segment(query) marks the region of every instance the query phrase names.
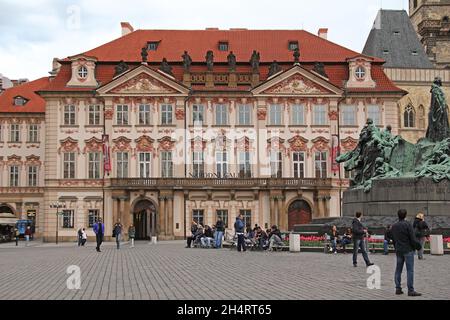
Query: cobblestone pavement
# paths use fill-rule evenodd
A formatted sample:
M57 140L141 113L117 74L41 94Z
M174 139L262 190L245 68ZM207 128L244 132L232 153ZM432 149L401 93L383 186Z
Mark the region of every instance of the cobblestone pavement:
M152 245L147 242L137 242L134 249L125 243L119 251L113 243L105 243L100 254L96 252L94 242L80 248L71 243L45 244L34 242L27 248L22 241L18 248L12 243L0 244L0 291L3 299L80 299L84 300L111 299L216 299L356 299L450 299L450 276L448 272L450 256L427 256L425 261L415 261L415 289L425 295L419 298L410 298L406 296L395 296L393 283L395 255L384 256L380 254L371 255L371 260L381 268L381 288L369 290L366 284L369 276L360 255L358 268L353 268L350 254L327 255L322 253L252 252L239 253L228 249L185 249L183 241L170 241ZM70 275L65 272L70 265L78 265L81 270L81 289L71 290L67 288L66 281ZM404 287L407 278L403 274Z

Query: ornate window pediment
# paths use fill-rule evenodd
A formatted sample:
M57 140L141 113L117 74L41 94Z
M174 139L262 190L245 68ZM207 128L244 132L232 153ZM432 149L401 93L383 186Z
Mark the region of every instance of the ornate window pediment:
M313 145L313 149L319 151L326 151L330 150L330 140L327 139L323 137L318 137L312 140Z
M205 140L199 136L197 136L191 139L191 148L196 151L200 151L206 149L207 140Z
M80 152L80 147L79 149L78 141L73 139L70 137L60 141L60 146L58 150L58 153L65 152Z
M32 156L27 156L26 159L25 163L30 166L39 166L43 163L40 161L40 157L35 155L30 155Z
M285 150L285 146L284 145L285 139L283 139L277 136L276 136L268 139L267 140L267 148L271 150L283 151Z
M13 154L15 155L8 156L6 161L7 165L14 165L19 166L23 164L20 156Z
M346 139L341 139L341 145L344 151L346 152L351 151L355 149L358 143L358 140L353 138L349 136L350 137L344 138Z
M166 136L162 138L157 140L159 143L159 150L166 151L174 150L173 149L176 141L167 136Z
M114 152L118 152L131 151L131 145L130 145L132 140L127 138L123 136L121 136L117 138L112 140L114 145L113 146L112 151Z
M307 146L308 140L298 135L297 135L292 138L288 140L289 145L290 147L290 151L296 152L303 151L307 151Z
M155 149L153 147L154 139L150 138L149 136L144 135L135 140L136 144L136 150L139 152L151 152Z
M95 137L93 137L85 141L85 147L83 151L83 153L90 152L102 152L103 146L103 141Z

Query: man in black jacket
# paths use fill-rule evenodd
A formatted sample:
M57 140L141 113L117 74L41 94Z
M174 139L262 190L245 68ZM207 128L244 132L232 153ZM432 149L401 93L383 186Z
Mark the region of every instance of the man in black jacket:
M401 276L404 264L406 264L407 274L407 278L408 296L420 296L421 294L416 292L413 285L414 277L414 251L421 248L421 246L414 234L413 228L411 224L405 220L407 213L406 209L400 209L398 212L399 221L394 224L391 228L391 232L392 238L396 252L397 261L395 273L395 277L396 295L403 294L401 286Z
M218 217L218 219L216 223L215 242L215 248L221 248L222 244L222 240L225 229L225 226L223 221L221 217Z
M357 260L358 248L360 249L364 260L367 267L374 264L370 262L364 243L364 237L368 231L364 227L361 222L362 212L356 212L356 216L353 220L352 224L353 244L353 263L354 267L357 267Z

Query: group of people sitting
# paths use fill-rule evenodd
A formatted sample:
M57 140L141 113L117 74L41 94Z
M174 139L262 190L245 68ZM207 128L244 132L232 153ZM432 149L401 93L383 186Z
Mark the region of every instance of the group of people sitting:
M247 227L245 235L245 245L253 249L262 250L266 250L273 251L275 247L283 245L282 236L280 231L276 225L274 225L269 229L265 230L256 224L254 228Z
M196 220L192 221L191 232L191 236L187 237L187 243L186 248L191 248L192 244L196 247L209 248L221 248L222 244L223 235L225 230L225 224L219 216L217 223L211 227L207 225L203 226L195 221Z

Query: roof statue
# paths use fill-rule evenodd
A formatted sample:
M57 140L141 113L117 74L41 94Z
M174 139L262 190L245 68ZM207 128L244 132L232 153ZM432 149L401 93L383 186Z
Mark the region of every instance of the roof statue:
M254 73L258 73L259 71L260 57L260 53L255 51L254 49L251 57L250 62L252 68L252 72Z
M147 63L145 62L147 62L148 54L147 47L143 47L141 50L142 63L143 62Z
M115 68L115 72L114 76L120 75L121 74L125 72L129 69L129 67L122 59L117 66Z
M230 72L231 71L236 71L236 57L233 53L233 51L231 51L227 57L227 60Z
M269 77L281 71L281 68L276 60L274 60L270 66L269 69L268 77L269 75Z
M371 191L373 179L412 177L419 179L423 177L429 177L435 182L439 182L445 179L450 179L450 136L446 100L441 88L441 79L435 79L431 91L431 106L429 118L429 125L426 137L419 140L417 144L412 144L406 141L399 136L394 137L391 133L392 128L388 125L385 130L380 130L370 118L360 133L358 145L353 150L335 158L338 163L343 162L345 171L354 171L354 177L351 181L351 188L362 188L366 192Z
M166 58L163 58L161 65L159 69L167 74L172 75L173 75L172 70L172 68L168 63Z
M213 70L214 58L213 51L209 50L208 52L207 50L206 58L205 56L208 71L212 71Z
M316 62L314 66L313 71L326 78L328 78L328 75L326 74L324 64L320 62Z
M296 47L293 53L294 61L294 63L299 63L300 61L300 52L298 47Z
M182 55L183 61L183 67L185 72L189 72L190 71L190 67L192 63L192 60L187 51L184 51L184 54Z

